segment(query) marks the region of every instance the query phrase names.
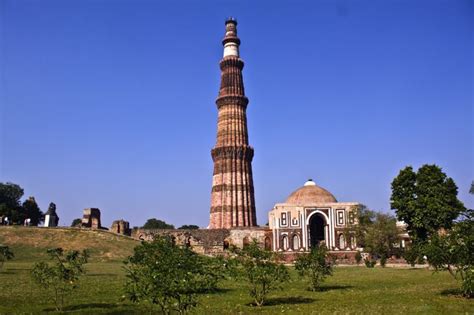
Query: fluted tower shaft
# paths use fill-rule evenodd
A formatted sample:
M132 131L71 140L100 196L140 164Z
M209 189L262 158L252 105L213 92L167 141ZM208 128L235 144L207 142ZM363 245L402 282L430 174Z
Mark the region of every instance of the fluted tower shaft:
M254 192L251 164L254 152L253 148L249 146L247 125L246 110L249 101L245 95L242 74L244 63L239 57L239 50L240 40L237 36L237 22L233 19L227 19L226 24L226 33L223 40L224 50L224 56L220 62L221 76L221 83L218 97L216 101L218 112L217 137L216 144L211 152L214 164L209 228L225 228L257 226Z

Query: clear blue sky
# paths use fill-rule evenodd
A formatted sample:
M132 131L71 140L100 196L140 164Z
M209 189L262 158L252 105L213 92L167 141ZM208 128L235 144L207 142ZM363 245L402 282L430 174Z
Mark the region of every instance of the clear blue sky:
M247 111L251 144L256 148L253 166L258 218L260 224L267 223L267 211L310 178L331 191L339 201L358 201L378 210L389 211L390 184L401 168L411 164L416 168L426 163L437 163L456 182L460 190L459 198L468 206L474 207L474 197L467 192L474 177L473 56L474 5L470 0L420 1L232 1L126 1L116 0L48 1L0 0L0 101L1 107L0 182L18 182L25 190L25 196L34 195L43 211L52 200L57 204L62 224L67 225L87 207L100 207L106 227L115 219L125 218L133 225L142 225L147 218L156 217L177 225L196 224L204 227L208 224L212 170L210 151L215 142L217 114L215 103L220 77L218 63L222 55L221 41L226 16L236 16L241 44L241 55L245 62L244 80L250 103Z

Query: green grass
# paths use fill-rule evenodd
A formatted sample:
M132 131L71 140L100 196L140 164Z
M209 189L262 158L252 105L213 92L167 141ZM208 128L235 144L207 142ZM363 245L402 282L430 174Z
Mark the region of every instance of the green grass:
M311 292L306 290L307 284L292 271L292 280L284 290L272 293L268 299L268 305L258 308L249 305L252 301L248 294L245 282L227 280L221 283L221 290L215 293L201 295L198 306L193 313L198 314L274 314L278 313L293 314L363 314L474 314L474 301L462 298L455 294L459 284L447 273L436 273L423 269L407 269L351 267L336 268L334 275L325 283L323 292ZM116 252L112 257L109 251L124 246L122 253L130 252L135 243L125 238L109 239L106 232L101 239L106 238L101 249L99 240L95 242L97 258L87 265L87 274L81 278L80 286L67 300L66 312L77 314L142 314L148 310L122 299L125 277L121 262ZM0 274L0 313L37 313L54 312L54 305L47 293L41 290L31 281L30 270L35 262L48 259L42 252L42 247L31 247L31 235L23 242L15 238L12 247L16 256L15 260L6 263ZM77 230L73 233L87 233L68 237L83 239L91 238L96 239L96 235ZM45 232L34 232L39 240L36 244L44 244L49 237L43 237ZM9 245L9 239L0 227L0 242ZM13 231L19 235L31 232L18 229ZM68 232L57 232L63 237Z

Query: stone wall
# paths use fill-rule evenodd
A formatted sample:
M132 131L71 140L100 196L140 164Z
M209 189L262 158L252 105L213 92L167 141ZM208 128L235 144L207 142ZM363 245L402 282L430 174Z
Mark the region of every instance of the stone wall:
M99 209L97 208L87 208L83 210L82 227L96 229L101 229L101 222L100 218L101 214Z
M119 220L113 221L112 225L110 229L111 232L119 234L131 236L131 231L129 227L129 222L122 219L123 220Z
M239 228L237 229L206 229L184 230L178 229L170 230L166 229L158 230L134 229L131 236L136 239L148 241L152 241L155 235L166 236L170 236L174 238L177 244L189 246L197 253L209 255L215 255L224 254L229 247L234 246L242 248L245 243L249 243L254 239L263 246L265 246L265 238L268 237L271 241L271 231L266 228Z

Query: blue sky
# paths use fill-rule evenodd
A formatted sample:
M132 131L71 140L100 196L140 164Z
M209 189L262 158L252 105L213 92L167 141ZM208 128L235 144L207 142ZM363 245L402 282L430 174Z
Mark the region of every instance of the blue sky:
M310 178L333 193L339 201L358 201L376 210L389 211L390 183L402 167L436 163L454 179L460 190L459 196L466 206L474 207L474 197L467 192L474 177L473 48L474 10L473 1L270 1L173 1L115 0L49 1L0 0L0 132L0 182L18 182L25 190L25 197L33 194L44 211L51 200L57 204L61 224L67 225L87 207L100 207L106 227L115 219L125 218L134 226L141 225L149 218L156 217L176 225L195 224L204 227L208 225L212 169L210 151L215 143L217 115L215 103L220 77L218 63L222 55L221 41L226 16L236 16L241 40L241 57L245 61L244 80L250 103L247 111L250 140L256 151L253 164L258 220L261 225L267 223L267 211Z

